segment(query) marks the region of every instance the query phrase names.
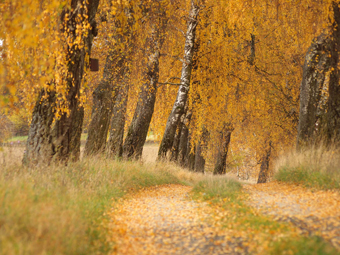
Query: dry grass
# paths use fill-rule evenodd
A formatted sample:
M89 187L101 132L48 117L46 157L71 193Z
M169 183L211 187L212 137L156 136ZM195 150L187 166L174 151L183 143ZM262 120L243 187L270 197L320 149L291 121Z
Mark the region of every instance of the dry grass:
M110 247L110 243L105 242L106 238L105 219L104 212L110 208L113 202L129 191L137 190L143 187L172 183L181 183L178 179L160 166L142 165L136 162L120 162L98 158L92 158L64 166L54 166L38 169L30 169L22 167L18 162L0 168L0 254L82 254L105 253Z
M0 171L0 254L105 254L109 252L112 246L107 237L108 218L105 214L114 204L128 192L133 192L145 187L166 184L184 184L194 186L193 194L208 200L215 200L227 208L232 208L233 218L228 217L220 223L235 225L235 216L238 220L237 228L252 226L266 226L259 231L267 231L268 226L274 231L278 224L267 219L263 219L255 214L239 200L241 185L235 180L227 176L215 176L190 172L171 163L154 162L157 154L157 145L148 143L144 150L144 165L140 162L132 162L116 161L98 157L87 158L67 166L52 166L44 168L29 169L21 166L21 160L23 151L23 147L15 147L5 148L1 155L6 164L1 166Z
M116 161L98 157L87 158L75 163L71 163L67 166L54 166L31 169L20 166L24 147L5 147L0 156L1 163L0 175L0 254L106 254L112 244L106 242L106 218L104 214L113 204L117 200L124 196L128 192L136 191L144 187L173 183L178 184L197 185L203 182L215 187L217 177L189 172L173 164L154 162L157 149L155 145L145 147L144 165L140 162L132 162Z
M277 180L282 181L304 184L305 186L326 189L340 189L340 149L334 147L328 148L322 145L318 146L313 146L300 151L292 151L281 157L275 162L275 176Z

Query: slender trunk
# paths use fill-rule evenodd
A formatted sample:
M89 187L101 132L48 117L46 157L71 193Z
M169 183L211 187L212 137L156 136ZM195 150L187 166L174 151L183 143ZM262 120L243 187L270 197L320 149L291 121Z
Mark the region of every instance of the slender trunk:
M133 26L132 11L129 7L124 10L128 20L126 28L124 33L117 32L112 38L114 42L106 58L106 61L102 78L98 86L93 93L93 105L90 125L89 126L88 136L85 147L85 154L89 155L103 152L105 148L112 113L112 109L120 89L124 76L129 72L127 63L129 54L131 56L132 46L132 24ZM119 20L115 22L116 29L121 29L122 24ZM125 49L122 49L122 45L124 45Z
M221 133L221 139L220 137L221 143L218 148L217 160L214 168L214 172L215 176L217 174L223 175L221 174L226 174L226 163L231 136L231 131L228 130L224 127Z
M179 145L178 148L178 161L180 165L184 167L186 163L187 158L187 154L189 135L189 124L192 116L192 112L188 112L185 117L185 119L182 127Z
M310 47L307 52L303 69L303 77L300 88L300 112L298 128L297 145L298 148L309 143L313 138L315 132L317 119L317 113L321 97L321 92L325 82L326 74L330 67L329 52L329 39L325 35L321 35L315 39L315 40Z
M143 148L147 135L152 116L154 111L159 73L159 62L160 52L165 36L165 31L167 20L165 11L162 11L158 17L154 17L156 21L151 25L150 33L144 45L145 55L145 69L143 73L143 84L138 99L136 109L123 146L123 157L127 159L132 158L138 159L141 157Z
M195 153L194 170L195 172L199 172L204 173L205 165L205 160L202 154L203 151L201 143L197 143Z
M179 147L181 138L182 130L183 129L185 116L183 115L182 114L181 120L178 124L178 125L174 139L174 140L171 151L170 161L177 161L179 152Z
M196 151L196 147L193 148L193 151L191 151L191 138L189 134L189 138L187 142L187 151L186 162L185 166L191 171L194 171L195 169L195 165Z
M209 133L206 128L203 128L203 132L201 137L197 144L196 143L195 158L195 162L194 171L204 173L205 165L205 160L203 156L203 152L206 148L206 145L209 138Z
M261 161L260 174L259 172L258 182L256 183L266 183L268 175L269 165L271 153L271 143L269 143L269 147L265 153Z
M338 1L334 1L333 3L334 21L332 25L331 56L331 70L329 82L329 96L328 100L326 121L327 123L327 130L328 142L340 142L340 91L339 78L340 74L339 65L340 38L340 10Z
M110 132L110 134L106 149L108 157L114 158L117 157L121 157L123 152L123 146L124 130L126 118L126 110L127 106L128 98L129 85L125 81L124 84L121 88L117 97L112 113Z
M199 7L195 5L192 0L192 4L189 16L187 27L186 38L184 52L184 60L182 68L181 80L181 84L179 88L176 100L167 122L166 127L159 150L158 155L159 159L166 157L168 151L171 149L178 124L182 115L183 115L188 95L190 84L191 75L193 63L194 48L196 29L198 22L197 18L199 11Z
M83 114L83 109L80 107L78 99L80 95L80 89L84 72L85 62L86 56L90 55L93 38L97 35L95 17L100 0L89 0L84 6L81 0L71 0L71 10L64 10L61 16L61 23L64 30L69 32L68 39L76 41L78 36L76 33L75 27L84 23L88 22L90 27L86 36L82 35L84 44L81 48L76 42L71 46L67 45L67 57L68 61L66 82L68 90L66 97L69 109L68 114L64 113L57 119L55 115L55 110L56 95L54 91L45 92L41 92L39 96L33 112L32 121L30 128L26 151L24 157L24 162L30 164L39 164L50 163L51 159L66 161L70 158L76 161L79 157L80 147L80 135L82 130ZM53 120L55 121L53 128L52 126Z

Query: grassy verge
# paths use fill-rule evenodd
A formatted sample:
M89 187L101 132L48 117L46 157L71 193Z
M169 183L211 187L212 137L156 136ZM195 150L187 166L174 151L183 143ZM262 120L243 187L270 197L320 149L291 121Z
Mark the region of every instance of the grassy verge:
M166 184L184 184L193 186L193 196L197 199L202 199L210 203L215 209L216 215L211 219L232 231L232 236L236 238L244 238L250 252L260 254L268 254L273 251L285 249L281 247L293 246L286 249L294 253L288 254L299 254L294 251L301 251L301 243L305 243L312 247L319 249L326 254L332 254L328 245L302 236L288 224L275 222L271 218L262 216L244 203L245 196L242 192L242 187L237 181L222 177L198 174L187 171L171 164L142 164L134 162L121 162L97 158L92 158L64 166L52 166L47 168L33 169L24 168L19 165L12 164L4 169L0 169L0 254L105 254L109 252L112 244L107 241L107 220L105 213L115 201L123 197L126 193L136 191L144 187ZM290 240L301 241L295 243Z
M275 178L279 181L305 185L304 187L322 189L340 189L340 153L339 149L326 148L322 146L317 147L312 147L299 152L295 151L287 154L278 159L275 166L276 170Z
M108 252L111 244L106 242L106 219L104 213L112 204L116 200L120 198L127 192L131 190L137 190L143 187L172 183L180 183L179 179L164 167L152 165L141 166L141 164L128 162L119 162L107 160L88 159L81 162L71 164L67 166L57 166L40 169L28 169L13 165L0 170L0 254L104 254Z
M340 253L333 247L327 243L324 242L321 238L317 237L312 237L308 238L304 237L296 239L288 238L280 242L274 244L274 246L270 253L272 255L284 255L288 254L301 255L336 255Z
M241 185L236 181L225 178L216 178L212 177L195 183L193 190L193 197L208 202L213 208L215 213L212 217L212 224L216 224L223 228L227 228L229 233L234 238L234 242L239 242L240 249L244 251L246 250L251 254L309 254L313 255L322 254L339 254L339 252L328 243L317 237L309 237L301 234L299 230L287 223L274 221L271 217L262 215L254 209L246 205L245 202L247 195L243 193Z

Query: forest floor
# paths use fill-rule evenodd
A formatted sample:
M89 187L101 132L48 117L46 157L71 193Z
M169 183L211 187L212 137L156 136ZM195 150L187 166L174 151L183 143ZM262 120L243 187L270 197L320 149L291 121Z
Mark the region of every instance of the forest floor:
M162 186L147 188L130 195L115 206L109 214L111 218L110 231L112 240L115 244L114 253L119 254L263 254L269 254L270 242L265 242L265 235L260 237L253 226L249 226L242 230L238 225L247 222L256 222L253 218L247 221L235 219L239 215L209 201L192 200L192 187L177 185L162 185ZM298 238L302 236L321 236L324 240L329 241L339 250L340 238L340 193L329 191L314 191L298 186L272 182L267 184L253 185L249 184L243 185L246 194L245 203L255 210L246 211L246 214L263 214L274 220L288 224L289 230L279 230L282 226L260 231L273 236L278 235L273 239L286 236ZM225 222L225 218L233 218L234 222ZM264 226L271 223L264 221L259 223ZM261 247L254 247L260 244L264 245Z
M113 209L110 214L112 218L111 227L111 236L116 243L115 251L119 254L243 254L247 247L243 245L239 238L232 235L228 235L228 231L224 230L217 225L208 220L214 213L212 208L205 202L199 202L189 199L189 193L192 187L172 184L149 188L143 190L131 196Z

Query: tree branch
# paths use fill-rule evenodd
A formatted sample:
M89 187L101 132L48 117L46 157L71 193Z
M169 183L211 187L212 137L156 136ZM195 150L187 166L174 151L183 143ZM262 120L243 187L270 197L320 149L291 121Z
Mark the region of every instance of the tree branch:
M184 85L186 84L176 83L164 82L166 83L158 83L159 86L156 88L158 88L164 85L172 85L177 86Z

